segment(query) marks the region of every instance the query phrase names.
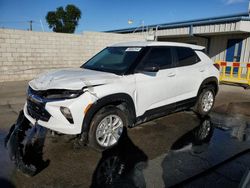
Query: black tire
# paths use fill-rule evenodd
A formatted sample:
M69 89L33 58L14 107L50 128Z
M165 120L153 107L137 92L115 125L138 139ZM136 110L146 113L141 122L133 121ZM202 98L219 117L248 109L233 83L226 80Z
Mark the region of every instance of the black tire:
M121 136L125 126L126 128L128 124L128 123L126 115L123 111L115 106L106 106L108 107L104 107L101 109L96 113L91 121L90 126L89 135L88 133L89 146L90 146L97 150L102 151L110 148L117 144L120 138L120 136L114 144L108 146L104 146L102 145L98 142L96 134L98 125L102 122L101 121L105 119L105 117L112 115L118 116L122 122L123 125L122 130L119 135ZM113 138L114 140L114 137Z
M196 105L195 103L194 109L193 107L194 112L203 117L210 113L210 112L212 109L214 105L215 99L215 88L212 86L206 86L206 87L202 89L202 90L199 94L197 98ZM204 97L209 91L212 94L213 100L211 107L207 110L204 109L203 104Z

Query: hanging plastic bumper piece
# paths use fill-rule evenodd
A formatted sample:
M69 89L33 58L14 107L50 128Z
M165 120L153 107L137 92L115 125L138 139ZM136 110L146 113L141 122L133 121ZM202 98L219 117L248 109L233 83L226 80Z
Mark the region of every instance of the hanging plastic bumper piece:
M31 126L29 121L24 115L23 111L20 111L18 118L15 124L11 127L9 132L5 139L5 146L8 150L11 161L13 161L17 169L30 176L33 176L49 165L49 161L43 161L43 148L47 129L37 125Z

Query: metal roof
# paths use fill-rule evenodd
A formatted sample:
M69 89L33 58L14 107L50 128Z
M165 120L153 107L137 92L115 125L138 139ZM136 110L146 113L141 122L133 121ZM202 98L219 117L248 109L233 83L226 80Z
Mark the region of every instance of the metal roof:
M214 24L231 22L235 22L243 20L250 21L250 17L248 12L247 12L245 13L244 13L229 15L217 17L213 17L201 19L188 20L186 21L173 22L161 24L156 24L152 25L144 26L144 30L146 28L156 28L159 30L161 30L171 28L175 28L188 26L192 25L193 26L201 25ZM140 25L139 27L135 27L122 29L106 31L106 32L119 33L126 33L139 32L143 29Z

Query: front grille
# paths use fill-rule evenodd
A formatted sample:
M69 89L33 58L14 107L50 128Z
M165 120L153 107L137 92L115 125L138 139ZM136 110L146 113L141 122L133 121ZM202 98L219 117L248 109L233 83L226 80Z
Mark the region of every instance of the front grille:
M46 122L50 119L51 115L49 114L45 108L45 103L42 103L34 102L29 99L27 99L27 110L30 116L35 119L38 120L46 121Z

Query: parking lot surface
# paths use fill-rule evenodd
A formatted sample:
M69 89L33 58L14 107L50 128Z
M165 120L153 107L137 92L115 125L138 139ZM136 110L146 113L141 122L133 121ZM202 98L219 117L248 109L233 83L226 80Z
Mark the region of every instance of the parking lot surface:
M31 151L29 159L35 159L44 165L36 176L30 177L21 172L16 170L14 165L10 160L7 151L4 147L4 139L10 127L14 123L25 100L26 82L0 83L0 167L0 181L1 187L105 187L173 187L237 187L243 182L243 178L249 172L250 166L250 91L239 87L221 85L213 112L207 117L199 118L191 111L180 112L145 123L132 129L126 129L118 145L102 153L86 146L80 149L73 148L73 136L61 135L53 135L48 130L42 152Z

